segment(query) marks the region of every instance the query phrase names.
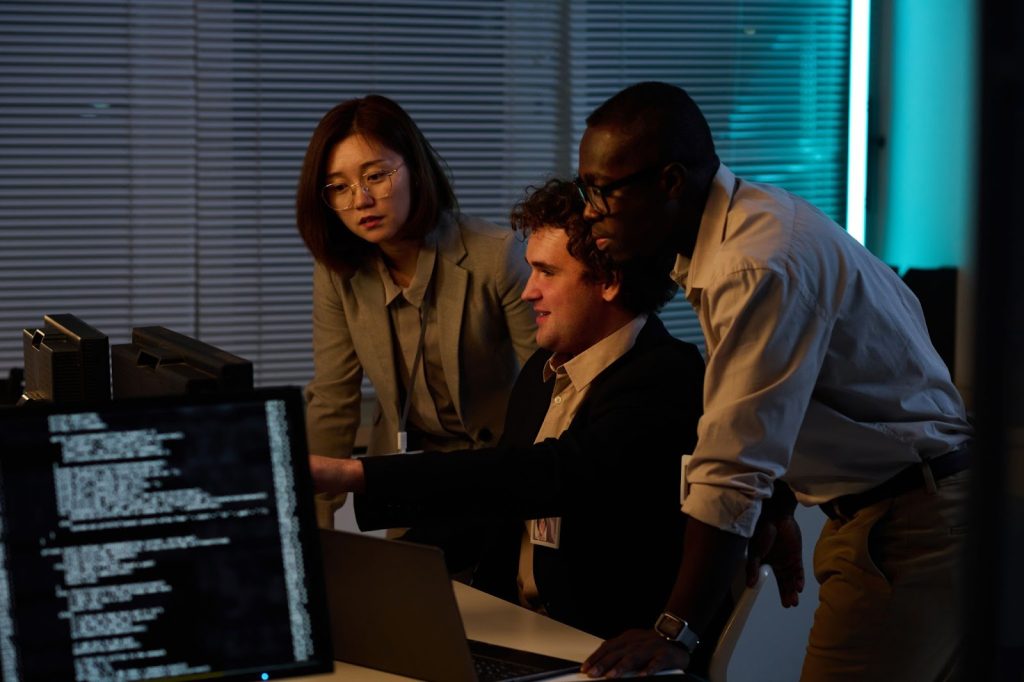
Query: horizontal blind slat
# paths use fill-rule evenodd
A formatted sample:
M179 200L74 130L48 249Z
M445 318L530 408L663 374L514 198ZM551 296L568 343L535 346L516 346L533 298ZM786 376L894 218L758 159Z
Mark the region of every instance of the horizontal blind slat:
M391 96L405 106L449 164L462 210L502 224L526 185L571 172L585 115L611 93L632 81L656 78L683 84L705 108L723 158L742 174L783 184L835 216L844 211L848 3L835 0L589 0L403 1L382 3L294 2L263 0L78 0L38 0L0 4L0 301L0 324L10 331L41 322L42 313L72 311L124 343L132 325L163 324L254 360L257 383L303 383L310 377L310 258L294 226L294 191L306 143L321 114L340 100L376 91ZM699 342L699 325L680 296L662 313L673 333ZM0 333L0 369L20 364L20 335Z

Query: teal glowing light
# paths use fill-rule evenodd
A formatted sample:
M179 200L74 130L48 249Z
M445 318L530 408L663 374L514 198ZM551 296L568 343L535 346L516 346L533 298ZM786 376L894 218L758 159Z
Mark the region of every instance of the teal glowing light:
M865 222L867 134L868 80L870 29L870 0L852 0L851 11L848 147L846 230L862 245L865 241Z
M917 267L966 266L969 238L972 233L974 176L973 141L975 88L974 25L974 3L960 0L903 0L893 3L892 119L888 143L890 152L888 207L881 217L884 222L875 252L885 261L900 268Z

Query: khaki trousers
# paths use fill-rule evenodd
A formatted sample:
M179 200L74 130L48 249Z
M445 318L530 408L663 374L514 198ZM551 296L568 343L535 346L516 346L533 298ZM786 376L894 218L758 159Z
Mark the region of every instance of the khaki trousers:
M823 529L814 552L814 572L821 589L801 677L802 682L863 681L925 682L960 679L963 675L964 640L962 599L963 591L963 559L968 491L968 472L962 472L939 481L934 490L916 490L861 509L849 519L829 520Z

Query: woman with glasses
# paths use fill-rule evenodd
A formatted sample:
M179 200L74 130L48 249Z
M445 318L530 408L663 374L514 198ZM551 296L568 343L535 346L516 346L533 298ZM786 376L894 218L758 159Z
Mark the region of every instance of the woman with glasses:
M520 365L535 351L534 311L519 297L529 275L522 244L513 231L461 214L441 159L403 108L387 97L372 95L338 104L321 119L309 141L298 186L296 206L298 230L314 258L313 299L314 378L307 388L307 427L310 453L338 457L350 457L360 419L362 377L368 376L378 399L367 454L423 449L448 450L493 446L501 432L508 395ZM319 524L332 528L332 514L345 498L317 499Z

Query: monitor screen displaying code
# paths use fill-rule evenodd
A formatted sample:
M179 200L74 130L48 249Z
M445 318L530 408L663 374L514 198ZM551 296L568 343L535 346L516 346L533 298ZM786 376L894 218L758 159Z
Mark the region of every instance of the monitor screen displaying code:
M11 409L0 413L0 672L4 680L142 680L160 678L268 679L328 669L331 660L298 390L288 390L230 398L205 397L116 402L94 408Z

